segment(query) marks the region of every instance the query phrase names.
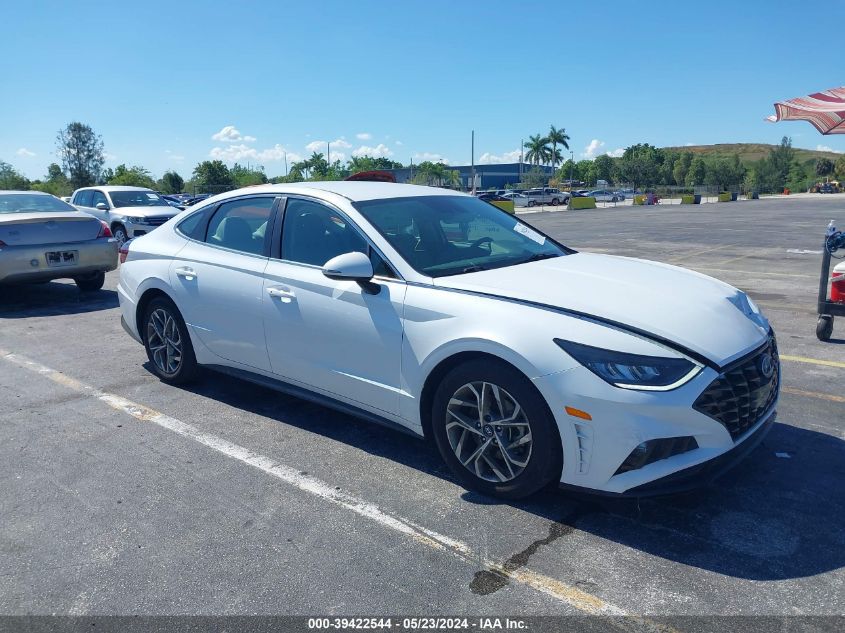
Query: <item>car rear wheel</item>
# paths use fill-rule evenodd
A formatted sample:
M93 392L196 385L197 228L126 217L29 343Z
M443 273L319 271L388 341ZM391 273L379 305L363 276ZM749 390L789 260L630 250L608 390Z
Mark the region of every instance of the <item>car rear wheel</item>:
M553 198L551 202L552 205L554 206L558 206L560 203L559 199L555 198Z
M528 207L532 207L535 206L535 201L533 200L529 200L527 204Z
M432 428L435 441L443 458L462 486L487 494L507 499L523 498L541 489L560 476L562 460L562 447L556 425L544 400L527 378L507 364L483 359L462 364L448 373L439 386L434 398L432 413Z
M103 287L105 279L105 272L100 271L84 277L74 278L74 281L81 292L92 292L100 290Z
M119 245L123 245L128 239L127 229L120 223L114 223L111 228L112 234L117 241Z
M171 300L163 297L157 297L150 302L146 309L143 324L144 345L154 372L162 381L171 384L184 384L194 379L199 371L188 331L179 311Z

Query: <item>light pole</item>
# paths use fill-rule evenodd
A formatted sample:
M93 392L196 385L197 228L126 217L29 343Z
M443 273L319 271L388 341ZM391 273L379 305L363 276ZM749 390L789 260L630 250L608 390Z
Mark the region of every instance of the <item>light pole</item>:
M573 187L573 180L574 158L574 151L571 151L570 154L571 155L570 162L570 180L569 184L570 186L570 193L571 194ZM571 199L571 195L570 195L570 199Z

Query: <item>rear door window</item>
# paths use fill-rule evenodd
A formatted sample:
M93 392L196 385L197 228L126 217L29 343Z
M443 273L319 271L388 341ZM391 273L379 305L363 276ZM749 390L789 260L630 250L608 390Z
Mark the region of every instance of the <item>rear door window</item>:
M94 205L92 203L93 191L89 190L85 190L77 192L74 198L74 204L82 206L92 207Z
M209 223L206 240L208 244L256 255L266 255L269 241L269 233L268 229L274 203L274 197L256 197L235 200L221 204Z

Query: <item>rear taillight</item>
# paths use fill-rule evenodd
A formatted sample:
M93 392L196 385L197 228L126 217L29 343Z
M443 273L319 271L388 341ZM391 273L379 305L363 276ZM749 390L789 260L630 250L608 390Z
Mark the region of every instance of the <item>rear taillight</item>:
M100 238L109 238L113 237L112 233L108 225L105 221L100 221L101 227L97 237Z
M119 261L121 264L125 263L128 256L129 250L129 246L130 242L126 242L120 246L119 251Z

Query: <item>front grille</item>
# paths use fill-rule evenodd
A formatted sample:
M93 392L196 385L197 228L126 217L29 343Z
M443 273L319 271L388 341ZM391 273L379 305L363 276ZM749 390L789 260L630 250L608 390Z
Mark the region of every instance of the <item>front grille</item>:
M174 216L151 216L144 219L144 224L155 226L159 226L165 223Z
M780 380L780 366L775 336L771 333L767 343L748 357L730 366L706 388L693 404L693 408L723 424L735 441L756 424L769 409L778 395ZM770 360L772 368L770 375L765 375Z

